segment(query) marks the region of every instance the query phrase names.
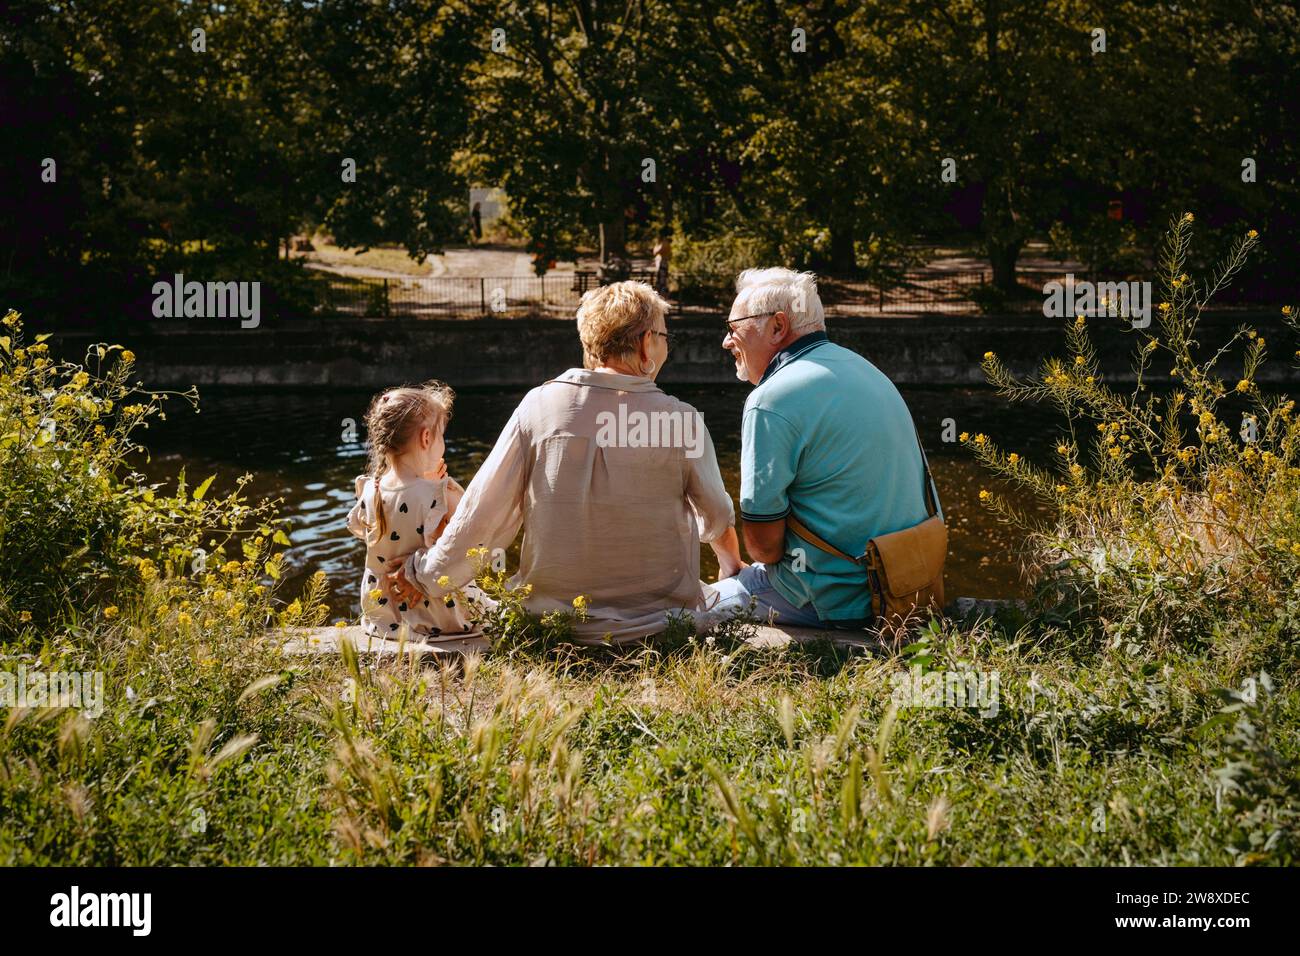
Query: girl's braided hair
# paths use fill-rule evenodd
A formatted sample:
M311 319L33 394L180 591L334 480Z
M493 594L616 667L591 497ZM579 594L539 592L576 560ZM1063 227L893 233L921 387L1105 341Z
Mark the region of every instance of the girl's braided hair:
M430 381L416 387L406 386L388 389L372 399L364 417L369 442L370 476L376 484L373 521L367 520L368 538L372 544L381 540L388 530L381 496L378 492L378 481L390 466L390 458L404 450L424 426L430 427L435 433L443 432L451 416L455 393L450 387L440 381Z

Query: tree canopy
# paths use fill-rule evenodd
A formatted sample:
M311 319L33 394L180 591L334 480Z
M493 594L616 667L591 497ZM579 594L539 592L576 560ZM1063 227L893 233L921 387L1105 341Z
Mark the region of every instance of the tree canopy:
M272 268L289 235L322 225L347 247L400 242L415 259L467 238L469 186L500 186L521 237L545 259L589 249L610 257L665 227L691 238L751 238L787 263L838 272L872 269L921 237L962 234L983 247L999 285L1011 285L1026 240L1049 234L1099 263L1114 262L1120 246L1150 244L1171 213L1195 207L1209 227L1291 231L1297 212L1294 87L1289 82L1300 47L1300 17L1294 7L1212 0L1190 5L1133 0L741 0L724 6L680 0L580 0L530 3L487 0L231 0L222 4L169 0L10 0L0 7L0 118L9 137L0 159L1 284L9 291L75 285L139 295L141 277L198 260L215 272ZM1106 214L1120 202L1121 224Z

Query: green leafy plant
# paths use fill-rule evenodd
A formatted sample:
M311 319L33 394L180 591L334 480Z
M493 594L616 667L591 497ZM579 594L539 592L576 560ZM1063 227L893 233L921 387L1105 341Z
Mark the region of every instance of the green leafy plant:
M1300 572L1300 423L1294 399L1267 394L1255 381L1266 352L1265 339L1245 325L1216 349L1202 349L1198 336L1203 309L1240 269L1259 239L1253 230L1240 238L1208 281L1197 283L1185 271L1193 219L1188 213L1171 223L1161 263L1157 330L1136 333L1133 389L1124 393L1104 383L1086 318L1080 315L1067 329L1068 357L1048 359L1036 376L1020 381L990 352L983 357L986 376L1012 402L1046 402L1057 406L1066 421L1051 464L1040 465L998 447L989 436L963 434L962 439L986 467L1050 505L1054 518L1036 522L988 489L979 494L986 505L1030 534L1032 565L1058 603L1086 603L1100 632L1118 648L1153 650L1173 642L1198 644L1219 641L1225 652L1235 652L1222 609L1231 605L1235 618L1289 614L1288 597ZM1167 363L1172 388L1154 389L1148 380L1158 359ZM1240 428L1225 420L1229 396L1247 405ZM1227 355L1240 350L1242 374L1226 378L1221 366ZM1294 646L1274 645L1272 653L1294 658Z

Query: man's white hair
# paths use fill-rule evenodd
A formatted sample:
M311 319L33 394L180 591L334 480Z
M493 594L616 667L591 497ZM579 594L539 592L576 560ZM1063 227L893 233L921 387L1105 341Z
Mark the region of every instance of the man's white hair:
M817 290L816 277L812 272L798 272L784 268L764 268L743 270L736 280L736 290L745 312L752 314L784 311L790 318L793 331L800 335L825 329L824 309Z

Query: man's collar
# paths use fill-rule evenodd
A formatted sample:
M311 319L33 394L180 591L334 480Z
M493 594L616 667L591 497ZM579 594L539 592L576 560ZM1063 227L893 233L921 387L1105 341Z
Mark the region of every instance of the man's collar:
M801 336L773 356L760 380L759 385L763 384L779 369L811 349L828 340L827 333L823 330L818 330Z

